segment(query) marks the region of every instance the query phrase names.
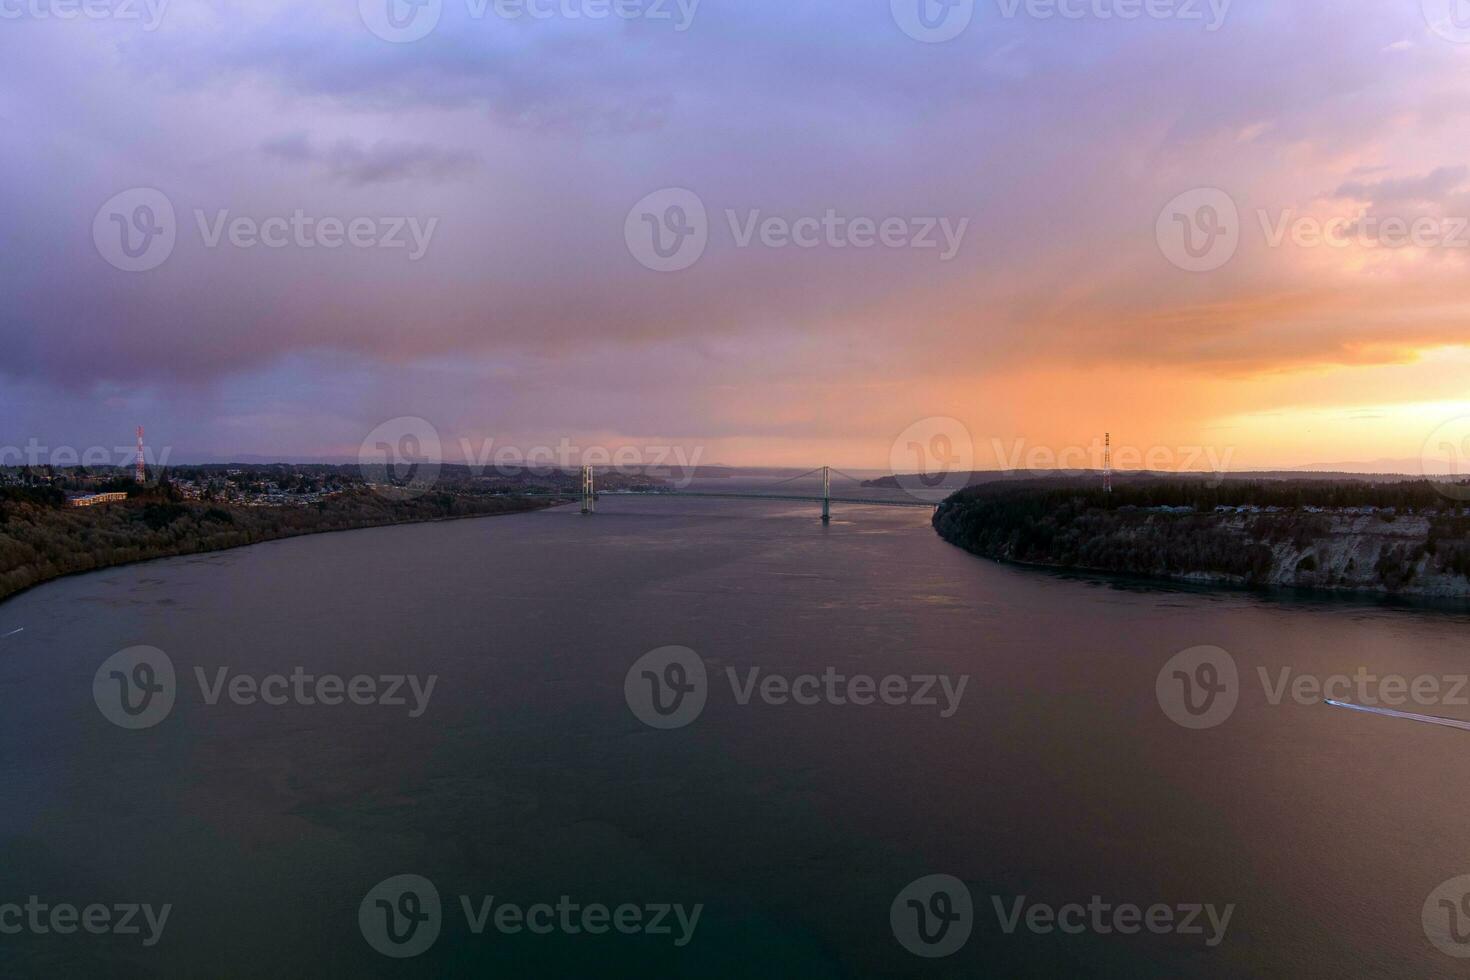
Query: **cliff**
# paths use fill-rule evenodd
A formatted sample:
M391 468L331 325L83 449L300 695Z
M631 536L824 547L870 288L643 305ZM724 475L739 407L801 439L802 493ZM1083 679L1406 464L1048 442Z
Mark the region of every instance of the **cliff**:
M1114 495L1068 489L994 490L974 487L950 497L935 513L934 528L945 540L985 557L1061 568L1142 575L1177 580L1260 586L1285 586L1423 596L1470 598L1470 520L1451 500L1435 495L1429 483L1399 485L1380 496L1396 503L1340 505L1295 502L1277 487L1259 495L1242 486L1205 489L1190 485L1178 496L1151 487L1146 500L1132 500L1141 493L1124 488ZM1160 504L1159 496L1176 500Z

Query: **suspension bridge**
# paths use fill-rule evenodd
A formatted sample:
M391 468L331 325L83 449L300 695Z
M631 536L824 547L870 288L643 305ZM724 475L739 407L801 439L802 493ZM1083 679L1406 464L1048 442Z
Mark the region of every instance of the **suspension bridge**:
M936 508L939 501L929 501L916 497L897 499L833 496L831 492L831 478L834 473L861 485L861 478L825 466L769 484L770 489L785 487L813 476L820 476L820 493L749 491L664 490L616 491L617 496L738 499L756 499L821 503L821 519L824 524L830 522L833 503L866 506L909 507ZM581 512L585 515L595 514L598 497L593 466L583 466L581 473Z

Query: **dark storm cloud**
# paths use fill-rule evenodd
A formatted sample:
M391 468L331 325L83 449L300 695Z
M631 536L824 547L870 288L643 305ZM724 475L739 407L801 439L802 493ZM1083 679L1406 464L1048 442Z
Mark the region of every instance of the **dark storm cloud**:
M354 140L340 140L324 148L316 148L304 133L293 133L267 140L260 148L266 156L288 163L316 166L329 177L355 186L412 179L436 181L463 175L480 164L478 154L463 150L442 149L431 144L381 141L366 146Z

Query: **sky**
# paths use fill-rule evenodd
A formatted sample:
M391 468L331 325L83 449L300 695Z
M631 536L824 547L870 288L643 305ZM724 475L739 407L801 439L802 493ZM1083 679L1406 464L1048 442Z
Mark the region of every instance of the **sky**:
M0 446L127 446L138 423L175 457L355 456L375 431L429 427L446 459L557 444L647 453L673 447L703 463L879 468L944 453L980 469L1096 450L1100 437L1160 468L1258 468L1470 455L1470 4L1446 0L458 0L0 0Z

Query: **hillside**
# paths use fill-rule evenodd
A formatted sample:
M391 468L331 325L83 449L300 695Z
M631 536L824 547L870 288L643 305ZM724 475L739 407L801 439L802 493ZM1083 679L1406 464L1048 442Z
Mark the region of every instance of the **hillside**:
M1386 483L1302 481L1228 481L1212 488L1190 480L1119 487L1112 495L1095 488L1047 485L971 487L950 497L935 513L934 528L945 540L985 557L1061 568L1134 574L1188 581L1301 587L1443 597L1470 597L1470 519L1461 507L1423 480Z

